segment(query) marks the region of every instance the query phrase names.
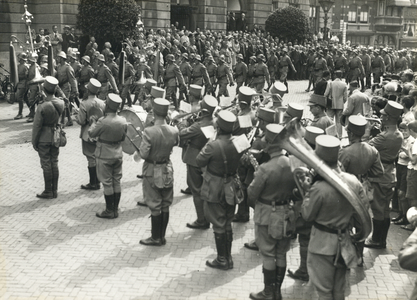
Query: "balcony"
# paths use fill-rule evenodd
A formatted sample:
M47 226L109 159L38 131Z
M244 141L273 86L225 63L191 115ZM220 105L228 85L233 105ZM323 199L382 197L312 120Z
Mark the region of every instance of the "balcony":
M387 16L377 16L376 15L374 24L375 26L375 30L378 31L390 31L394 32L399 31L402 29L403 25L403 18L401 17Z

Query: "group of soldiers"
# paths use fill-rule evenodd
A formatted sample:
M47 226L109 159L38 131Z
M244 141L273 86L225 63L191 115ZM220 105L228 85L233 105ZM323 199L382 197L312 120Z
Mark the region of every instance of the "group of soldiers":
M314 118L308 125L303 118L304 107L293 102L283 107L283 98L288 91L287 78L289 72L298 73L297 65L291 57L291 44L281 49L277 65L271 70L268 60L275 55L276 44L251 58L237 52L235 65L227 46L218 55L208 47L201 53L189 51L166 53L161 31L158 43L126 43L124 53L116 59L108 43L101 54L94 50L94 40L79 63L77 49L57 53L56 71L47 66L48 58L34 54L19 56L17 96L19 103L18 119L22 118L23 101L27 95L30 109L29 121L33 121L32 143L40 158L46 187L38 198L49 199L58 197L58 163L59 147L52 141L58 123L72 125L71 111L77 112L75 120L81 127L82 151L88 162L89 183L81 186L82 190L99 190L102 184L106 207L97 217L111 219L119 217L123 158L122 143L131 137L128 132L134 128L118 112L138 101L148 111L144 130L136 133L142 139L134 154L143 160L142 174L143 202L151 211L151 236L139 242L145 246L162 246L166 244L166 233L173 196L174 171L170 157L173 147L178 145L183 148L182 160L187 166L187 183L191 191L197 219L187 224L188 228L205 230L213 226L217 257L206 262L207 266L222 270L233 269L232 249L233 235L232 222L248 222L250 207L254 208L255 239L245 244L246 248L259 250L263 261L264 290L250 294L250 299L281 299L281 286L286 274L296 279L311 281L323 299L344 299L346 271L362 263L353 247L350 231L361 232L363 220L358 222L354 208L338 189L325 180L326 175L313 172L316 166L307 166L310 170L302 183L293 178L294 153L284 147L291 127L310 155L315 155L340 177L358 197L355 201L373 210L373 233L368 239L352 236L361 253L364 247L384 249L390 224L390 203L394 194L396 158L402 148L403 136L397 125L406 111L403 97L417 97L415 81L402 82L386 72L395 70L379 56L380 52L390 54L388 49L372 50L375 55L370 62L376 91L385 101L373 103L379 116L380 130L372 131L364 114L358 116L355 110L344 114L349 146L340 148L341 135L327 130L335 123L326 114L327 100L324 95L315 93L310 96L309 105ZM339 79L346 78L352 88L347 104L356 106L357 90L371 86L359 50L366 55L369 49L352 49L350 61L345 58L340 66L339 60L347 50L340 47L335 50L334 68L328 61L329 49L308 49L314 58L312 83L317 91L325 72ZM286 254L290 248L291 238L297 235L300 243L300 266L296 271L286 270ZM219 100L228 94L228 85L237 85L237 95L233 106L219 109ZM180 118L172 118L174 110L179 110L181 100L189 103L192 113ZM410 120L405 126L412 136L417 136L417 121ZM417 169L415 165L417 150L407 150L412 170ZM406 192L408 207L417 205L415 196ZM202 31L194 35L196 45L202 44ZM388 81L395 82L398 88L391 92ZM42 86L38 85L37 72L44 77ZM409 111L416 111L414 102Z

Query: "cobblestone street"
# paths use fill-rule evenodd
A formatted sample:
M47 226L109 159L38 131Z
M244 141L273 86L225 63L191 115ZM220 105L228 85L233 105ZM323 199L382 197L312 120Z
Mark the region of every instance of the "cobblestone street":
M150 236L151 221L149 209L137 206L136 202L142 198L142 181L135 176L141 173L141 166L125 153L123 166L122 193L119 218L112 220L99 219L94 214L104 209L103 189L96 191L81 190L80 185L88 182L87 160L81 152L80 126L75 123L73 127L65 128L68 140L67 146L60 149L59 161L60 175L57 199L40 200L34 195L43 191L43 178L38 155L32 147L31 138L32 124L21 120L12 120L18 109L18 104L11 105L3 101L0 106L0 299L138 299L249 299L249 292L257 292L263 288L261 259L258 253L247 249L243 245L254 238L254 225L252 219L247 223L234 223L234 240L232 250L234 269L226 272L209 268L205 264L206 260L216 258L215 244L212 230L193 230L186 227L186 223L194 221L195 214L192 196L180 194L180 189L186 187L186 169L181 160L181 148L175 147L171 157L175 173L174 202L170 211L170 222L166 233L167 245L160 247L147 247L139 244L139 240ZM399 267L397 256L402 244L410 233L393 224L389 230L387 250L365 250L365 267L351 270L350 279L349 299L408 299L415 283L417 274L403 270ZM317 299L317 295L309 285L286 277L282 289L284 299ZM289 81L291 94L284 95L284 103L296 102L305 106L308 101L307 81ZM287 255L288 268L295 270L299 264L299 247L296 239ZM25 106L24 115L29 113ZM304 114L309 115L308 108Z

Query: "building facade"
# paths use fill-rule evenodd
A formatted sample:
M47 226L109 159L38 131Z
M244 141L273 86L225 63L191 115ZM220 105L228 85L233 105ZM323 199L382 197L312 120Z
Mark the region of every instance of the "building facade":
M352 1L336 0L333 10L332 19L332 30L333 34L341 35L341 21L346 22L346 39L353 45L367 45L377 47L391 47L395 49L409 47L413 48L417 47L416 22L417 24L417 5L416 0L356 0Z

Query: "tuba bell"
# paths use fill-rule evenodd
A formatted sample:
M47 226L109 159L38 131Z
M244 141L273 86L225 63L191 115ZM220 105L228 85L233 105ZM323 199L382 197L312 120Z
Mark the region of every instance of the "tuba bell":
M370 215L365 204L359 197L346 183L337 171L332 169L316 155L312 149L301 136L300 132L301 126L295 117L294 119L287 124L285 128L280 134L281 141L280 146L308 166L314 169L314 172L319 175L331 185L346 198L356 211L361 230L356 232L356 236L359 241L365 240L372 231L372 224ZM302 183L306 176L310 177L310 175L307 168L296 168L294 172L295 180L301 194L303 196L302 187Z

